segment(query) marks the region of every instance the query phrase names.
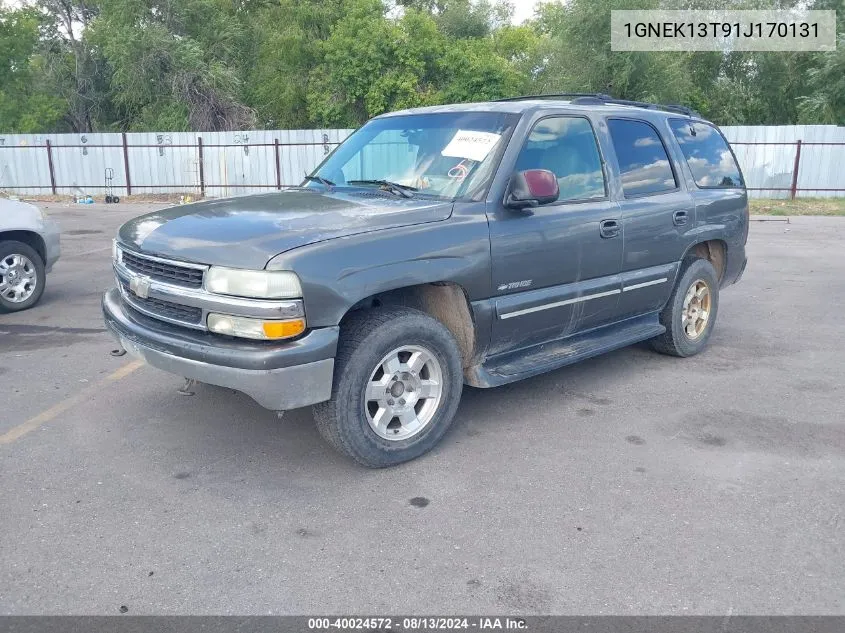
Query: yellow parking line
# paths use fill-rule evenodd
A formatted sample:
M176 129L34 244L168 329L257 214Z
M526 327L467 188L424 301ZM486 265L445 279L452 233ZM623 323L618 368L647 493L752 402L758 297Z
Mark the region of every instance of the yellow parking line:
M90 386L58 403L52 407L10 430L4 434L0 435L0 445L7 445L55 418L66 411L86 400L100 390L109 385L124 378L144 365L144 361L136 360L125 365L95 384Z

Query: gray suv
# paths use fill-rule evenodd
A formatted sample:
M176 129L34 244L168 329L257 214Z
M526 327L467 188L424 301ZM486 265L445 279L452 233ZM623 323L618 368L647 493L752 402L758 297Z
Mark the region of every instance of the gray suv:
M705 348L717 318L720 289L737 282L745 269L748 208L744 182L733 153L718 128L686 108L615 100L605 95L548 95L495 102L440 106L386 114L369 121L342 144L297 188L273 193L207 201L160 211L131 220L120 229L113 249L117 287L103 296L105 322L127 351L158 368L196 380L243 391L265 407L277 411L312 405L319 430L332 446L369 467L383 467L416 458L436 445L452 423L464 384L488 388L523 379L646 339L659 352L686 358Z

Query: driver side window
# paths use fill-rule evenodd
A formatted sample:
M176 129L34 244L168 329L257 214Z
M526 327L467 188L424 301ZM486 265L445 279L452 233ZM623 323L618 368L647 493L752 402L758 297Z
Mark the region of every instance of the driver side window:
M606 187L602 164L596 139L590 122L583 117L555 116L545 118L537 122L528 137L517 159L515 171L522 171L530 169L545 169L554 173L558 181L560 192L558 202L598 199L606 197Z

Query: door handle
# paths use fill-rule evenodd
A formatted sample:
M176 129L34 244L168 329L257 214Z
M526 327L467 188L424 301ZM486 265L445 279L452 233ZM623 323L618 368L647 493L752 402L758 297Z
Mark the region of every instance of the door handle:
M674 225L679 226L683 225L687 223L689 218L687 210L680 210L673 213L673 221Z
M600 221L600 234L602 238L611 238L616 237L620 234L621 226L618 220L612 219Z

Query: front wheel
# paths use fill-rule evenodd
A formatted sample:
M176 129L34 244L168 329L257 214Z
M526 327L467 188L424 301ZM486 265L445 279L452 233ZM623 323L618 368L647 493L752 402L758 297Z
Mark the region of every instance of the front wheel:
M442 323L425 313L410 308L387 308L353 314L343 326L335 364L335 375L331 400L314 406L314 414L320 434L338 450L368 467L385 467L413 459L432 449L449 429L460 399L463 382L461 355L453 335Z
M20 311L31 307L39 300L45 288L46 278L44 263L40 255L31 247L25 243L14 241L0 242L0 313L7 313Z
M702 259L688 259L683 262L680 277L667 304L660 315L660 323L666 327L666 332L650 341L652 348L661 353L682 357L692 356L703 350L711 335L718 311L719 297L718 277L715 269L709 261Z

